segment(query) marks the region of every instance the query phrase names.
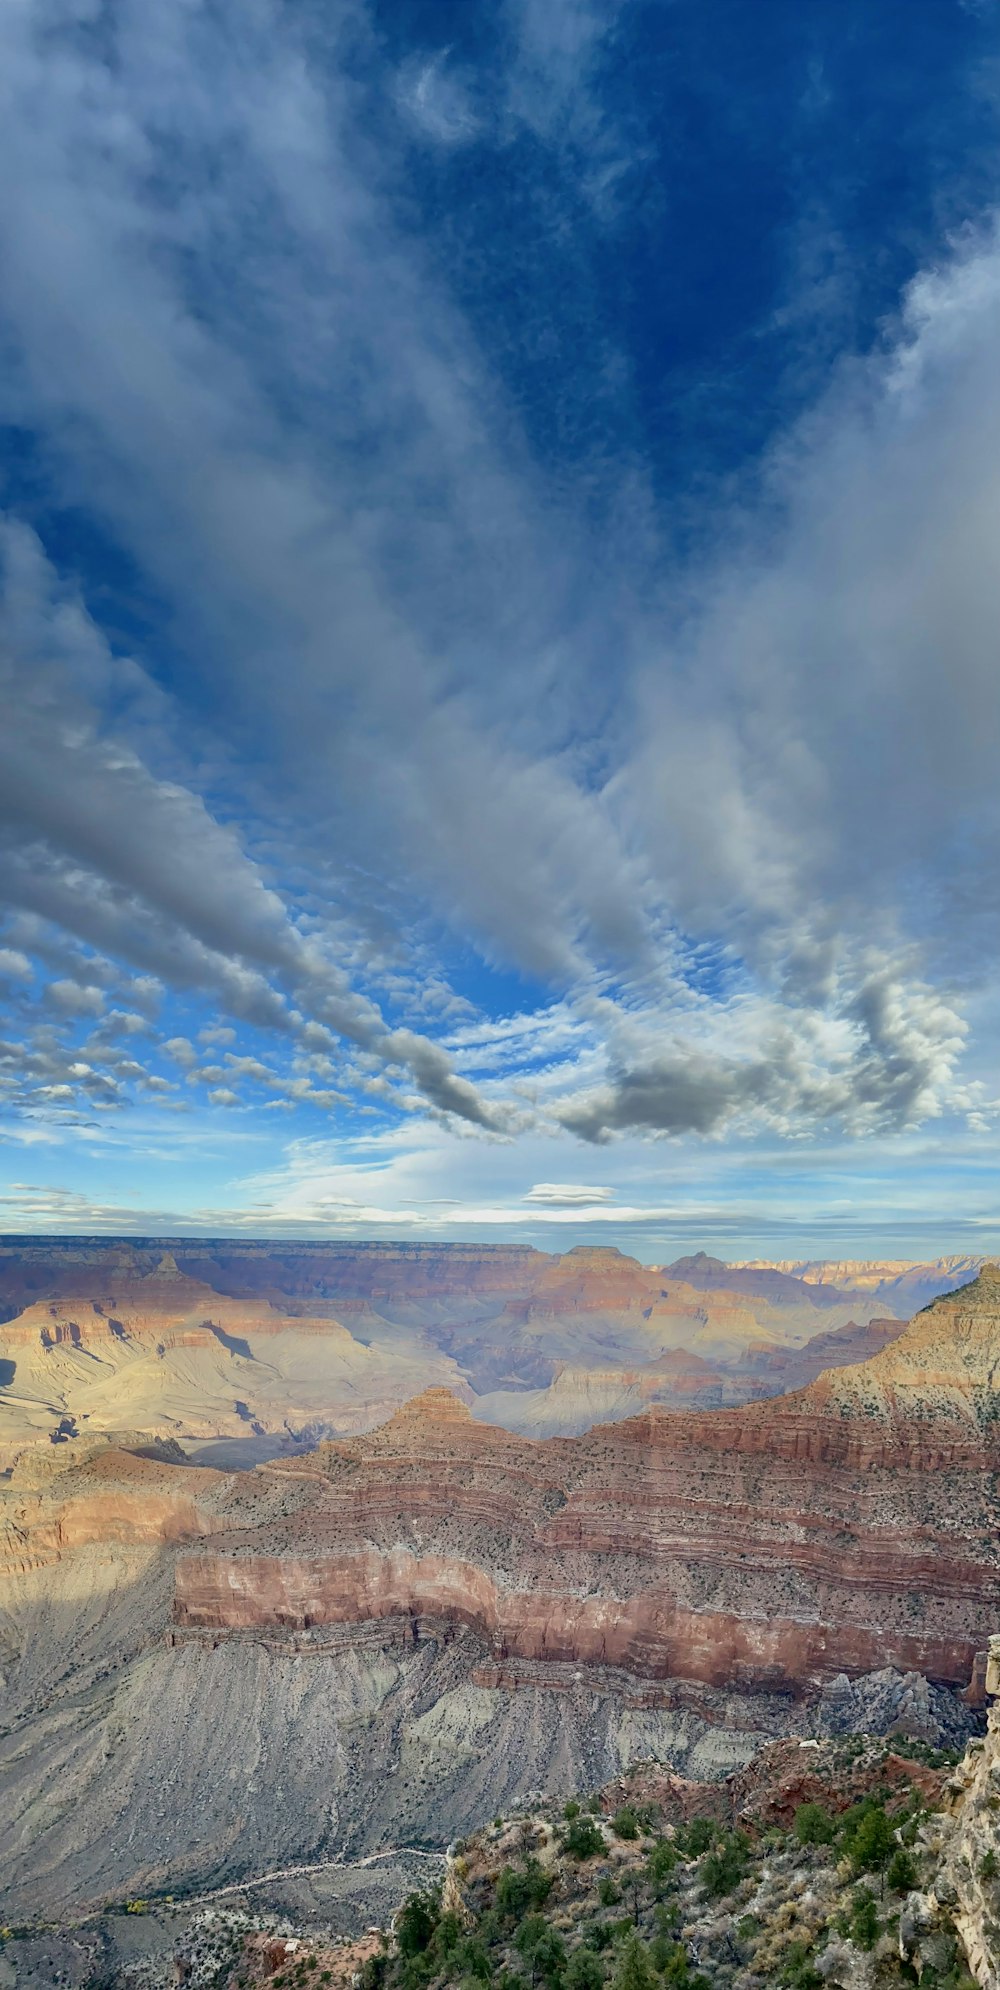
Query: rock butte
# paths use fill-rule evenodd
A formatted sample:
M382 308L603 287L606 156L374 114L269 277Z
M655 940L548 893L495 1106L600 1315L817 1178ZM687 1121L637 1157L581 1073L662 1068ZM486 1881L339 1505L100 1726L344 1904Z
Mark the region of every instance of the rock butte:
M739 1410L693 1415L658 1411L572 1439L533 1443L477 1423L447 1391L429 1391L375 1433L325 1446L295 1467L296 1512L280 1528L208 1540L177 1563L175 1617L179 1629L264 1624L310 1627L397 1615L449 1617L474 1626L503 1658L620 1666L637 1674L796 1690L835 1671L862 1672L886 1663L964 1686L993 1621L998 1579L996 1468L1000 1463L1000 1273L988 1266L973 1284L920 1315L900 1338L866 1363L826 1374L796 1396Z

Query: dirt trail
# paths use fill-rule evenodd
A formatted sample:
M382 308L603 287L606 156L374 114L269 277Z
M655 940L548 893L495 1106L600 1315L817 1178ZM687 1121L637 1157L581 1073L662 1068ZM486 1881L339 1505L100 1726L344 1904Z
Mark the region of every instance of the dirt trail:
M288 1866L225 1885L197 1895L185 1895L184 1907L198 1906L231 1894L240 1893L270 1882L307 1876L320 1872L335 1870L347 1872L369 1869L381 1862L395 1858L426 1861L443 1870L446 1862L444 1853L429 1852L406 1846L388 1848L353 1861L336 1858L311 1863Z

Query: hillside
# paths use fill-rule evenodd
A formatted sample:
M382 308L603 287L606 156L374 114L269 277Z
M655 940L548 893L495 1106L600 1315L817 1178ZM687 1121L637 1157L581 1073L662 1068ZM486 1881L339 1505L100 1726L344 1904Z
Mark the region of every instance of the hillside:
M401 1853L384 1865L343 1867L340 1890L310 1896L305 1881L281 1875L220 1898L151 1895L131 1903L134 1915L106 1912L83 1926L23 1926L0 1937L0 1962L13 1989L40 1981L123 1990L186 1983L189 1990L306 1990L440 1990L533 1985L549 1990L745 1990L765 1981L790 1990L858 1990L873 1983L894 1990L913 1984L991 1990L1000 1956L996 1922L1000 1893L989 1797L1000 1759L1000 1736L994 1724L963 1758L905 1737L846 1736L835 1742L782 1741L764 1748L748 1767L712 1784L681 1777L650 1759L597 1788L501 1810L438 1857Z
M1000 1576L997 1394L1000 1276L990 1268L959 1295L937 1302L870 1361L823 1374L795 1395L718 1411L651 1409L576 1437L531 1440L477 1419L453 1389L425 1390L379 1425L245 1472L185 1464L174 1440L97 1433L28 1449L0 1488L0 1667L5 1679L5 1733L0 1734L0 1858L8 1915L123 1893L233 1880L272 1864L367 1855L432 1832L439 1844L534 1790L593 1786L651 1754L696 1778L725 1776L774 1739L903 1725L930 1740L966 1734L975 1714L960 1701L994 1624ZM113 1316L139 1339L139 1315Z
M428 1835L439 1844L534 1790L592 1786L651 1755L696 1778L724 1777L774 1739L900 1726L931 1741L966 1735L976 1716L961 1700L994 1624L1000 1577L997 1432L991 1394L999 1320L997 1274L985 1273L967 1292L937 1304L871 1362L823 1376L793 1397L714 1412L652 1410L576 1437L532 1441L477 1420L451 1390L428 1390L377 1427L247 1473L190 1466L132 1436L129 1451L86 1437L27 1453L0 1491L2 1633L8 1732L0 1737L0 1861L9 1909L230 1880L275 1864L365 1855Z

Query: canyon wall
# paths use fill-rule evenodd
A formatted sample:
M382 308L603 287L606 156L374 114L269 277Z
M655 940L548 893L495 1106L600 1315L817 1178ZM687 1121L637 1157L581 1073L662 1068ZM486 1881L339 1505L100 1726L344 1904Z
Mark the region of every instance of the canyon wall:
M1000 1352L1000 1275L989 1269L965 1293L938 1303L872 1361L822 1377L795 1397L715 1414L650 1413L573 1439L530 1442L477 1422L448 1391L429 1391L376 1432L325 1446L281 1473L291 1498L280 1522L215 1540L179 1557L174 1618L181 1629L280 1626L304 1630L389 1616L449 1618L475 1628L501 1660L511 1658L619 1666L646 1678L677 1676L757 1690L800 1692L839 1672L859 1673L884 1663L964 1687L992 1624L1000 1569L996 1478L1000 1449L995 1376Z
M879 1317L873 1302L771 1271L737 1272L702 1253L669 1268L648 1267L612 1248L582 1247L554 1257L526 1247L214 1243L46 1239L0 1243L0 1470L26 1446L124 1426L201 1443L223 1440L261 1455L376 1426L428 1385L452 1387L484 1419L533 1436L580 1432L596 1421L626 1419L647 1406L715 1408L770 1396L873 1352L902 1330L903 1322Z

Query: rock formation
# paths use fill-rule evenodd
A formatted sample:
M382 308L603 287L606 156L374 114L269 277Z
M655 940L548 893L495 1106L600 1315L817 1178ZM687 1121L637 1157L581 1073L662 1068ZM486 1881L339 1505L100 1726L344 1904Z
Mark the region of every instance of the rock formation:
M859 1260L752 1260L729 1268L735 1274L756 1270L778 1271L815 1287L828 1287L845 1294L866 1295L884 1304L885 1310L906 1317L935 1298L975 1278L989 1258L982 1256L961 1254L920 1262L881 1259Z
M702 1415L658 1411L572 1439L532 1443L479 1423L447 1392L430 1391L375 1433L327 1445L283 1471L296 1507L280 1526L209 1541L177 1562L175 1618L179 1628L336 1625L393 1616L446 1618L472 1626L500 1657L618 1667L651 1679L673 1677L794 1693L837 1672L865 1672L885 1662L964 1686L988 1625L997 1579L995 1467L1000 1453L996 1434L958 1416L961 1389L951 1381L937 1418L926 1407L907 1425L885 1375L862 1391L859 1377L892 1357L894 1350L777 1403ZM1000 1311L988 1314L991 1332L1000 1329Z
M0 1470L26 1445L129 1426L184 1440L239 1442L241 1463L289 1445L371 1428L426 1385L449 1385L485 1418L531 1435L579 1433L595 1421L626 1418L648 1405L715 1408L777 1394L814 1376L820 1367L863 1357L883 1343L893 1323L871 1324L875 1305L774 1272L739 1272L701 1254L663 1272L609 1248L581 1248L554 1258L529 1248L429 1246L120 1242L89 1239L0 1244L0 1407Z
M322 1447L283 1472L292 1503L281 1522L202 1543L177 1564L175 1618L179 1629L341 1625L391 1617L448 1619L473 1627L500 1658L620 1667L641 1676L795 1692L836 1672L865 1672L884 1662L964 1686L988 1627L997 1580L995 1472L1000 1456L995 1377L1000 1353L1000 1274L991 1268L962 1293L937 1303L871 1362L822 1376L799 1395L712 1416L659 1411L570 1440L533 1444L472 1420L466 1407L445 1390L429 1390L373 1434Z
M920 1835L934 1862L931 1884L911 1894L900 1921L900 1953L920 1977L932 1981L940 1966L940 1949L952 1926L960 1937L972 1974L983 1990L1000 1990L1000 1829L996 1820L1000 1795L1000 1701L994 1696L985 1739L972 1742L944 1788L950 1807L943 1817L932 1817ZM990 1638L985 1684L990 1696L1000 1695L1000 1634Z
M246 1473L208 1470L81 1437L24 1458L0 1489L4 1565L0 1643L8 1731L0 1737L0 1862L16 1905L165 1886L179 1875L223 1875L421 1836L429 1815L449 1835L530 1789L598 1779L643 1754L704 1774L734 1768L779 1734L853 1730L870 1718L932 1736L943 1718L965 1732L975 1717L944 1689L965 1686L995 1621L998 1563L1000 1275L989 1269L968 1289L936 1304L869 1362L823 1375L795 1396L712 1412L652 1410L576 1437L531 1441L476 1419L452 1389L430 1388L378 1426Z

